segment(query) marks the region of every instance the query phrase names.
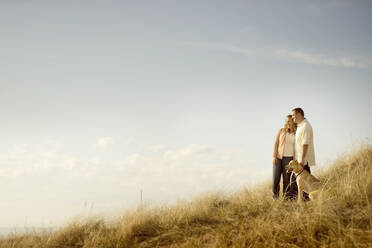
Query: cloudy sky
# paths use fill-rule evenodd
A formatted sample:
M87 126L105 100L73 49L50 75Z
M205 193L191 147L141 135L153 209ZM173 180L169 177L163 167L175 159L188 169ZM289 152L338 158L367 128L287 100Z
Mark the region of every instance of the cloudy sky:
M345 153L361 142L369 142L372 137L372 48L372 5L370 1L323 0L319 1L199 1L46 1L0 0L0 190L1 194L0 209L1 227L59 225L82 213L118 212L138 205L142 188L144 201L150 204L171 204L183 199L187 200L202 193L220 191L229 192L272 179L271 157L275 134L293 108L301 106L313 127L317 167L313 171L324 168L338 156Z

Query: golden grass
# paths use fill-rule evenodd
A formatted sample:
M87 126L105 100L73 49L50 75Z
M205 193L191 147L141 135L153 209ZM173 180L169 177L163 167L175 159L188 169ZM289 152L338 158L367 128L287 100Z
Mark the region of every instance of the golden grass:
M43 247L47 248L98 247L243 247L372 247L372 211L371 207L372 195L372 147L364 144L359 150L343 156L333 163L328 169L316 175L324 183L323 196L321 200L308 202L300 204L281 200L272 200L271 183L265 183L251 190L245 188L238 192L228 195L219 192L201 195L190 202L183 202L173 206L165 206L154 208L149 208L144 206L125 212L120 219L113 223L107 223L101 218L94 217L82 220L75 219L64 227L56 231L47 233L30 233L19 235L10 235L0 240L0 247Z

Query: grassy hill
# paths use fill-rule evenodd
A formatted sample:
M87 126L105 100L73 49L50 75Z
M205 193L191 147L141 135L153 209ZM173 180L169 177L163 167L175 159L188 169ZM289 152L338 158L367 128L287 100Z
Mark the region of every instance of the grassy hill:
M315 175L324 183L324 196L322 200L300 204L279 200L273 200L271 196L271 184L267 183L250 190L245 189L230 195L219 193L202 195L189 202L185 202L172 206L164 206L156 208L141 207L126 212L114 223L105 223L103 219L95 218L71 221L68 225L56 231L49 233L30 233L19 235L10 235L0 240L0 247L69 247L195 247L372 247L372 146L364 145L358 150L349 154L342 156L324 171Z

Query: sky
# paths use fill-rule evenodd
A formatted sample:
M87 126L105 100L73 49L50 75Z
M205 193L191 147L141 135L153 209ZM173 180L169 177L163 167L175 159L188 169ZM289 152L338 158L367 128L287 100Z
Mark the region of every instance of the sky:
M143 202L153 206L191 199L206 192L234 192L244 187L248 188L272 179L272 152L276 132L284 125L285 117L296 107L301 107L313 128L316 164L314 172L327 167L338 157L362 143L370 143L372 136L372 81L372 3L368 1L327 0L319 1L148 1L48 1L0 0L0 190L1 194L0 213L1 227L50 226L62 225L79 215L104 213L109 217L138 206L142 189Z

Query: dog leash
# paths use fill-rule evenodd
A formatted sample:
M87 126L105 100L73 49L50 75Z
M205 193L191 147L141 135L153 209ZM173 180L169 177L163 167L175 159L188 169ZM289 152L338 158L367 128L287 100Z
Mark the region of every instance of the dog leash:
M290 177L290 185L292 185L292 177L294 173L292 170ZM304 170L303 168L299 174L298 173L296 177L300 176Z
M290 180L290 185L292 185L292 177L294 173L292 172L294 171L291 171Z
M297 178L301 173L302 175L303 170L304 172L304 167L299 174L298 173Z

